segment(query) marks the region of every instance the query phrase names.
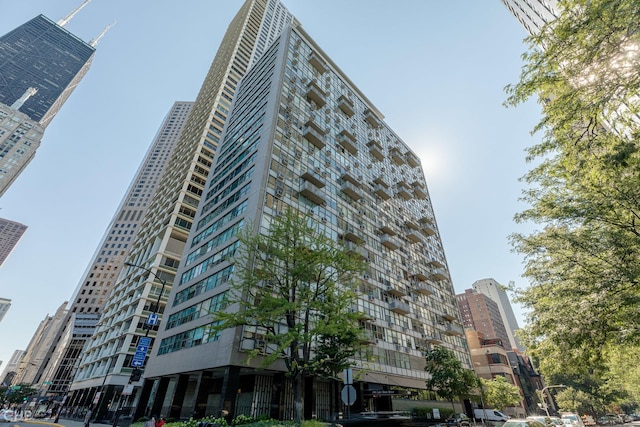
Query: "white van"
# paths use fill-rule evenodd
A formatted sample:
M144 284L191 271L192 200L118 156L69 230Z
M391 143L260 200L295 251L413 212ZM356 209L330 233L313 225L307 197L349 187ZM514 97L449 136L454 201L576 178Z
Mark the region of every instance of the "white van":
M583 422L580 416L574 413L564 413L560 416L562 420L570 420L573 427L585 427Z
M483 420L490 421L503 422L508 421L509 417L503 413L497 410L493 409L486 408L484 409L474 409L474 418L477 420Z

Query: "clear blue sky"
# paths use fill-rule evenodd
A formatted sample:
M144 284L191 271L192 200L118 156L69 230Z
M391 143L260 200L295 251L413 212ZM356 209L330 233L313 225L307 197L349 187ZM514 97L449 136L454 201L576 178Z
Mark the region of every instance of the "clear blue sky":
M527 170L524 149L535 142L529 133L539 118L539 108L532 102L516 109L503 107L504 86L519 79L525 32L499 0L317 0L283 0L313 38L386 117L386 121L422 160L455 289L460 293L478 279L492 277L505 285L512 280L523 286L521 257L512 253L506 236L518 229L511 218L524 207L517 202L524 184L517 181ZM15 349L24 349L41 320L71 297L104 232L158 128L173 102L194 100L227 25L242 4L242 0L93 0L66 27L87 42L115 19L118 24L101 40L92 68L49 127L33 162L0 200L0 216L29 225L29 229L0 270L0 296L14 300L11 309L0 325L0 360L7 361ZM82 0L3 1L0 16L0 35L41 13L56 21L78 5Z

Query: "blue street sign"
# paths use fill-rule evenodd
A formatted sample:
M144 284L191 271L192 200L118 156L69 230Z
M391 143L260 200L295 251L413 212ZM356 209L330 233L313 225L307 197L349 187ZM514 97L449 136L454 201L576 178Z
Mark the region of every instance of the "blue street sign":
M156 325L158 322L158 314L154 313L150 313L148 317L146 323L149 325Z
M144 360L140 360L134 359L133 361L132 359L131 366L134 367L142 367L143 365Z
M146 352L141 352L137 351L134 355L133 358L136 359L144 359L146 356Z
M149 347L151 342L151 338L147 337L141 337L139 340L138 346L139 345L143 345Z
M146 353L148 350L148 346L138 345L136 351L138 352L142 352Z

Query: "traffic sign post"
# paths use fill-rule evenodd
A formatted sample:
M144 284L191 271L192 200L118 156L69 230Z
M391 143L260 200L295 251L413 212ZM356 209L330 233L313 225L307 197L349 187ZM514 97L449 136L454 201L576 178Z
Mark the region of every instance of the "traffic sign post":
M353 386L349 384L344 386L341 393L341 397L343 402L347 407L347 419L350 419L350 406L354 404L356 399L356 390Z

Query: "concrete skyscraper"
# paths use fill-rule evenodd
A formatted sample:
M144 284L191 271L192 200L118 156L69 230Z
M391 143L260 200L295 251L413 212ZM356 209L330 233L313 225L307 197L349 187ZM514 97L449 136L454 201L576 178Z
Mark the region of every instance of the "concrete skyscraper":
M86 43L68 31L64 27L70 18L65 18L56 23L44 16L40 15L0 37L0 197L24 169L34 156L42 138L44 130L82 79L88 70L95 52L95 43Z
M556 19L559 12L558 0L501 0L507 8L516 18L530 35L537 34L545 24Z
M24 350L15 350L8 362L5 366L0 377L0 385L5 386L10 386L15 376L21 359L24 353Z
M509 339L509 348L505 344L505 348L512 349L517 349L522 353L524 349L515 335L515 331L519 330L519 326L510 301L504 287L492 278L488 278L479 280L473 283L472 288L476 291L492 299L497 305Z
M204 82L156 192L143 219L127 261L140 267L131 267L123 270L109 298L96 332L89 342L72 386L71 404L83 406L91 404L99 391L109 398L99 400L97 416L105 416L108 400L117 399L130 377L140 339L148 335L153 341L156 331L143 328L149 314L162 312L192 224L218 142L237 86L246 71L273 41L284 27L295 19L278 0L247 0L229 26ZM137 386L132 395L123 406L129 406L141 397Z
M290 26L259 60L240 83L182 259L145 375L142 404L148 411L172 417L215 415L227 410L231 417L241 414L289 419L293 412L291 386L282 367L277 363L263 370L257 361L247 366L247 351L270 352L261 329L251 325L212 334L210 312L222 309L234 275L233 257L239 245L236 235L242 229L265 230L272 219L290 208L305 214L322 233L344 243L367 262L367 269L361 279L356 310L362 314L360 325L370 346L370 357L353 359L357 397L351 411L392 411L395 398L425 389L425 354L432 344L450 348L468 369L471 365L447 264L420 160L385 122L381 113L300 26ZM305 388L305 418L328 419L338 408L337 382L324 378L309 378Z
M137 172L106 230L100 243L77 288L71 301L65 321L46 359L47 363L42 368L42 380L48 384L42 389L45 394L62 394L67 392L84 347L87 341L93 334L105 304L135 238L146 211L159 183L192 107L193 102L176 102L164 119Z
M0 218L0 266L1 266L15 247L27 228L25 225L12 221Z

